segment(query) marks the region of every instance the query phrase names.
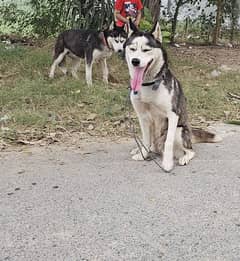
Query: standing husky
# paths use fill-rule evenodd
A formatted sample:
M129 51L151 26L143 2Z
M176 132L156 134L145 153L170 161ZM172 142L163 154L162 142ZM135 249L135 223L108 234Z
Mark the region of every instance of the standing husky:
M49 76L50 78L54 78L54 74L57 66L61 69L64 74L67 74L67 68L65 67L65 63L66 55L73 59L73 65L71 71L73 77L78 78L77 74L80 64L80 58L85 59L86 81L88 85L92 85L92 68L94 61L100 61L101 63L103 74L103 81L108 84L108 69L106 59L111 56L113 51L119 53L123 52L123 45L127 38L127 34L123 28L115 27L115 24L113 29L103 31L103 32L91 30L72 29L65 31L59 35L56 42L54 51L53 64L52 64Z
M137 150L133 150L133 160L143 160L149 156L149 151L156 152L162 154L162 168L166 171L171 171L174 166L174 156L176 156L176 149L180 150L181 154L179 158L179 164L184 165L188 164L190 160L194 157L195 153L192 148L192 141L201 142L216 142L220 140L214 134L198 129L191 130L188 120L186 108L186 100L179 82L170 71L168 67L167 55L161 44L162 40L160 27L157 22L151 32L142 32L138 30L134 24L130 20L130 28L132 31L124 46L125 56L128 66L131 79L131 101L138 117L143 137L143 145L148 149L142 148L142 153Z

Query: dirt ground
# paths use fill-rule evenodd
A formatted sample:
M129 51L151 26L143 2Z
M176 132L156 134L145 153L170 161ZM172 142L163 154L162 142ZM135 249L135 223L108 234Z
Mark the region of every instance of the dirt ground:
M182 46L181 44L180 48L172 47L170 49L172 54L173 54L181 59L184 59L189 58L198 63L203 64L214 65L212 66L221 65L225 65L229 67L229 69L236 70L240 70L240 47L232 48L228 47L204 46L191 46L193 45L186 46Z

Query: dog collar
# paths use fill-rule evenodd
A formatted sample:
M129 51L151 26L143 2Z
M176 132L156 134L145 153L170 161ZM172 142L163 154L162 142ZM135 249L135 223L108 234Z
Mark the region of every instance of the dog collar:
M160 84L163 79L162 77L161 79L157 79L151 82L147 82L143 83L142 84L143 87L152 86L153 86L152 89L153 90L155 91L156 90L159 88ZM138 91L134 91L134 95L137 95L138 93Z
M156 77L157 77L156 79L150 82L141 83L143 87L152 86L152 90L156 91L160 86L161 82L165 80L166 78L166 72L167 68L164 64L160 71L157 75ZM133 93L136 95L139 93L136 91Z
M149 82L142 83L142 85L143 87L152 86L152 90L157 90L159 88L160 84L164 78L162 77L160 78L159 78L153 81Z
M164 66L163 66L160 71L156 77L157 77L156 79L150 82L148 82L142 83L142 86L152 86L153 84L152 90L157 90L159 87L162 81L166 79L166 70Z

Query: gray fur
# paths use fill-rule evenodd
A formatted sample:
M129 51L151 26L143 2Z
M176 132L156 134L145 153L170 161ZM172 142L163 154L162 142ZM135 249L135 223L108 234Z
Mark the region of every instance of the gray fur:
M169 69L168 64L167 54L159 40L155 39L154 35L160 35L159 32L150 33L146 32L140 32L133 26L133 32L124 45L124 51L131 78L131 87L132 85L131 99L133 106L138 116L141 129L143 136L143 144L149 149L162 154L162 166L165 171L171 171L174 165L173 159L176 151L175 147L179 148L182 154L179 160L179 165L186 165L196 155L192 149L192 131L188 120L187 107L187 102L180 83ZM199 141L215 142L215 135L202 130L200 131L194 131L194 136L197 136ZM138 153L133 156L133 160L140 160L147 158L149 151L142 149L142 153ZM158 25L156 28L161 29Z
M123 44L127 37L127 35L123 28L115 27L111 30L99 31L93 30L73 29L62 32L57 38L54 50L53 62L49 76L50 78L54 78L55 70L57 66L66 74L68 69L65 66L65 61L66 57L70 57L73 61L74 65L72 68L72 75L76 78L78 78L77 73L80 63L80 59L85 59L86 69L86 80L89 85L93 84L92 83L92 66L95 61L100 61L102 64L103 74L103 78L106 83L108 82L108 69L106 63L106 59L111 56L112 52L122 53L123 49Z

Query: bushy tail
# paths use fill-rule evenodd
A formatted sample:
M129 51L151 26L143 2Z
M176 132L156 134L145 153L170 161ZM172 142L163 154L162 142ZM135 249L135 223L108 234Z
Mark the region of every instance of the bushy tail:
M221 140L223 139L219 136L215 134L202 129L197 128L193 128L192 131L192 142L195 143L215 143L223 141Z
M64 39L62 34L60 34L57 39L54 49L53 60L57 59L60 54L64 51Z

